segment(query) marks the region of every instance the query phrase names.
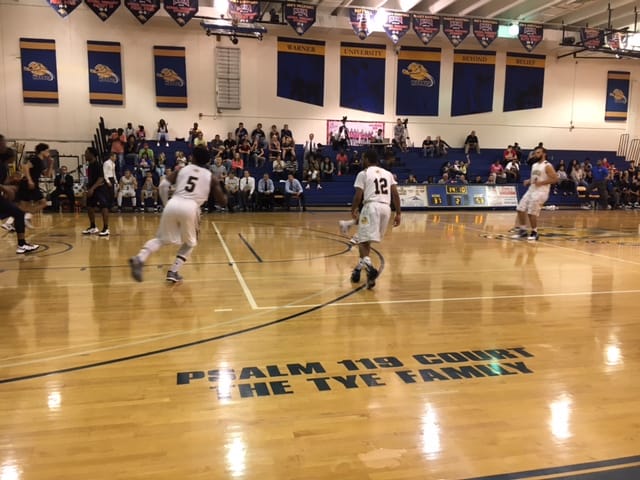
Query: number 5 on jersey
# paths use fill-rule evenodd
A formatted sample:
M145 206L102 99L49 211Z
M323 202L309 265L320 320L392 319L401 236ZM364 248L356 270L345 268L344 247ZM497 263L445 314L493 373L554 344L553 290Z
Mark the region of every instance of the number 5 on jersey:
M186 183L185 190L186 191L191 193L194 192L196 185L197 180L198 182L198 177L193 176L189 176L189 177Z

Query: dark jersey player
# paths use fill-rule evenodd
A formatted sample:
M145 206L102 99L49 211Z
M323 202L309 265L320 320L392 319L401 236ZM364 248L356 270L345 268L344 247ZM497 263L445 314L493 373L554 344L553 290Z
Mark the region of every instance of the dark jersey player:
M110 232L108 223L109 219L109 209L112 207L111 202L111 195L105 182L102 164L98 160L98 153L96 149L92 147L88 147L85 152L85 158L88 162L87 185L87 209L90 222L90 226L81 233L85 235L97 234L100 236L109 236ZM102 214L103 224L103 228L100 232L96 226L95 221L95 209L100 209Z
M14 228L17 234L18 242L18 246L16 250L16 254L23 254L32 252L38 249L40 247L34 244L30 244L25 241L25 212L18 208L12 201L15 194L16 186L0 185L0 219L5 219L11 216L14 220Z

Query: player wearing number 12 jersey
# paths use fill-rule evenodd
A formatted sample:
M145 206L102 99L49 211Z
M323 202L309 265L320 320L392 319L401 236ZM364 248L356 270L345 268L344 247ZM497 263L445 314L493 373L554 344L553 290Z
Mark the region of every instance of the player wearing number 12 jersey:
M166 280L173 283L182 281L179 271L186 261L197 243L197 233L199 221L200 207L209 197L212 190L216 200L221 206L226 207L226 198L217 180L206 166L209 160L208 151L202 147L196 147L193 151L194 164L190 164L170 174L166 179L171 183L175 183L175 192L163 211L156 237L146 242L138 254L130 259L131 274L135 280L142 282L142 267L151 254L159 250L161 246L172 243L181 245L178 251L174 262L167 273Z
M358 219L359 257L359 263L352 272L351 279L354 283L359 282L362 268L366 268L367 278L367 288L373 288L379 272L373 267L370 257L370 242L380 242L386 231L391 215L390 205L392 201L395 211L394 226L400 225L401 219L401 206L396 182L391 172L379 166L377 152L370 150L363 155L365 169L358 173L354 184L355 194L352 203L352 215L354 219ZM362 202L362 207L359 212L358 207Z

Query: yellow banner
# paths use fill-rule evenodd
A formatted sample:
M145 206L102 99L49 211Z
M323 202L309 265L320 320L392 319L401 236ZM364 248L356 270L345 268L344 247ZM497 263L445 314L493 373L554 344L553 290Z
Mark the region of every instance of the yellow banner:
M55 48L56 50L55 43L45 43L22 41L20 43L20 48L28 49L45 50L53 50L54 52Z
M313 45L304 43L284 42L278 42L278 52L293 53L324 56L325 52L325 47L322 45Z
M121 51L121 46L119 45L101 45L89 44L88 47L88 51L91 52L101 52L120 53Z
M607 78L609 79L622 80L630 80L630 73L619 74L609 73Z
M439 62L441 59L441 52L432 52L424 51L426 52L412 51L407 51L401 50L398 56L398 60L419 61L434 61Z
M171 57L181 57L185 58L186 54L185 50L171 50L155 49L154 47L154 55L158 56Z
M507 66L523 67L536 68L545 68L545 59L528 58L520 57L515 57L507 56L506 63Z
M473 64L495 65L496 60L494 55L472 54L465 54L456 53L454 56L454 63Z
M362 47L346 47L344 46L340 48L341 56L347 57L370 58L375 58L382 59L386 58L386 49L377 49Z

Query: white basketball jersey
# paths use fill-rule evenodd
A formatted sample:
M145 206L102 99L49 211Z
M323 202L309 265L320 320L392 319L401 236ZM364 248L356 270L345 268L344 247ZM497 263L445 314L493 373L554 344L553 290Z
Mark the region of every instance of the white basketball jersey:
M391 204L391 186L397 183L394 178L391 172L378 166L371 166L366 169L358 173L354 185L356 188L360 188L364 191L363 202L378 202L387 204Z
M210 192L212 172L207 168L200 167L194 164L189 164L179 170L175 184L175 191L172 198L180 198L192 200L199 205L208 200Z
M533 190L542 192L545 191L547 192L551 189L549 184L539 186L533 183L535 178L539 182L548 180L548 176L546 170L547 165L550 165L548 161L543 161L534 163L531 168L531 187Z
M122 186L123 190L130 191L128 190L133 190L133 186L135 179L136 178L132 176L128 178L126 176L122 176L120 181Z

